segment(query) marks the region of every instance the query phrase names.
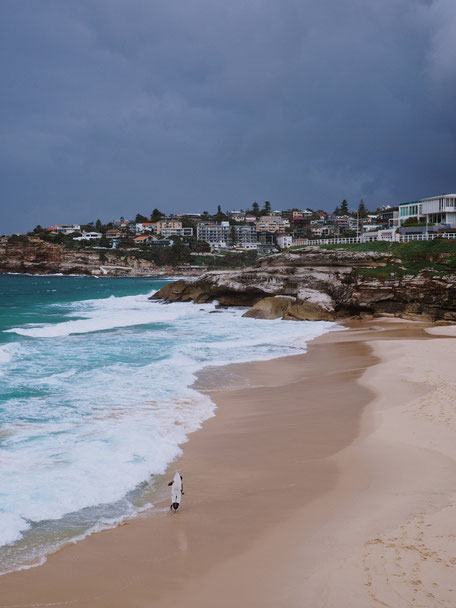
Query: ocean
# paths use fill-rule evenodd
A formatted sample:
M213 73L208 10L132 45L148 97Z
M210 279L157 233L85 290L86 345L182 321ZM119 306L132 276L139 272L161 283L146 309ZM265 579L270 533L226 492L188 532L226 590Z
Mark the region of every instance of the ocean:
M156 486L169 465L178 456L189 434L215 413L211 399L192 388L198 371L208 366L267 359L304 352L308 341L335 327L335 323L276 321L242 318L243 309L216 310L215 304L161 303L147 299L171 279L160 278L95 278L91 277L0 275L0 574L42 563L48 554L67 542L74 542L151 508L160 497Z

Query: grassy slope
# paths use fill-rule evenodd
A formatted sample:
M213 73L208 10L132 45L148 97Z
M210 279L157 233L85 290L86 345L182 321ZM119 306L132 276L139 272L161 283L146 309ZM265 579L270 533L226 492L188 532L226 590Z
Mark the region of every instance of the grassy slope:
M398 277L408 275L416 275L424 271L429 271L433 274L446 274L456 272L456 240L436 239L432 241L415 241L407 243L392 243L384 241L346 245L320 245L322 249L335 250L342 249L350 251L372 251L392 254L397 260L390 263L385 266L371 269L360 269L356 271L361 275L380 278Z

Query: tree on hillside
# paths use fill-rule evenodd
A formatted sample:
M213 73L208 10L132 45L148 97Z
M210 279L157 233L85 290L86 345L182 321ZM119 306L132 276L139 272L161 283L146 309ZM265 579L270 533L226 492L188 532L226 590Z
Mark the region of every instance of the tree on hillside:
M253 214L257 215L257 217L260 213L260 211L259 206L257 202L254 202L252 205L252 210Z
M227 215L222 211L221 205L218 205L217 208L217 212L214 217L215 217L215 220L219 222L222 221L226 221L229 219Z
M159 209L155 208L152 212L150 220L153 222L156 222L160 220L164 215Z
M37 225L34 229L34 231L32 232L38 233L43 231L43 229L41 225Z
M100 220L101 219L97 219L96 224L95 222L95 227L97 232L100 232L102 228L102 224Z
M358 207L358 212L359 218L365 218L368 216L368 212L365 206L363 199L361 199L361 200Z
M269 215L271 212L271 204L269 201L265 201L263 207L262 214L267 215Z
M136 216L135 221L137 223L141 223L148 222L149 220L149 219L141 214L138 213Z
M344 199L341 204L340 209L340 214L343 215L348 215L349 211L348 207L348 203L347 200Z
M340 209L339 205L338 207L337 205L334 211L334 215L339 216L341 214Z

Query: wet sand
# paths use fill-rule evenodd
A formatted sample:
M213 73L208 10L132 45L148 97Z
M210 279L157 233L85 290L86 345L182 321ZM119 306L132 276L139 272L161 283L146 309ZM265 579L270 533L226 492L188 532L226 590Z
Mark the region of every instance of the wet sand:
M67 547L50 556L44 566L0 577L0 606L162 607L173 606L295 606L364 608L368 606L456 606L450 581L456 580L453 524L456 506L456 473L454 439L456 385L451 385L451 361L455 361L456 345L449 328L434 328L447 336L430 335L419 323L353 322L349 331L329 333L309 344L308 354L206 371L201 380L218 406L215 416L189 438L182 457L159 483L163 497L167 492L166 483L177 467L184 476L185 494L180 511L175 516L167 511L167 500L157 506L162 509ZM443 391L439 402L434 393Z

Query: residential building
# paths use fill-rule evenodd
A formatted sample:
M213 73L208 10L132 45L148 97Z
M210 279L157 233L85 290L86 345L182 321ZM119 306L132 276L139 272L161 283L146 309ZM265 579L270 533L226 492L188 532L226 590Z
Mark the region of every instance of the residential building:
M61 225L57 224L47 229L47 231L65 235L81 231L81 226L77 224L67 225Z
M257 233L255 225L248 224L250 225L234 226L231 227L231 240L234 240L235 243L244 245L248 244L257 243L258 241Z
M277 232L281 232L290 227L290 220L271 214L260 217L256 223L256 228L258 232L266 231L274 233Z
M165 227L161 229L161 235L165 237L177 236L184 237L193 237L193 227L185 227L175 228L169 227Z
M456 227L456 194L446 194L423 199L422 198L419 202L421 206L421 214L425 217L427 222L430 223L441 224L450 227ZM402 205L400 207L402 210Z
M292 241L293 239L291 234L285 233L278 233L280 234L276 234L276 240L277 244L280 248L281 249L286 249L292 246Z
M292 219L299 218L311 218L313 214L314 213L310 210L307 209L303 210L293 210L292 215Z
M399 217L400 223L412 217L417 219L421 218L422 214L422 205L419 201L411 202L399 205Z
M135 223L135 230L136 234L142 234L146 232L156 232L156 223L154 222L144 222L138 223L139 222Z
M108 230L105 234L106 239L110 240L111 239L120 239L122 235L122 234L119 230L115 229L111 229L113 230Z
M120 228L121 230L126 231L130 233L136 233L136 222L134 222L130 220L125 220L120 224Z
M311 235L312 238L317 237L321 237L323 234L323 226L315 224L313 224L309 226L309 231Z
M274 235L272 232L266 231L262 231L257 233L257 237L260 244L265 246L274 247L275 244Z
M377 213L374 215L368 215L367 219L367 223L372 224L378 224L382 228L390 228L398 225L399 211L399 206L383 205L377 209Z
M359 220L357 217L353 217L348 215L336 217L334 224L342 231L347 231L354 232L358 231L359 227Z
M293 209L288 209L281 212L282 218L286 218L292 220L298 217L303 217L310 218L313 214L313 212L307 209L303 210Z
M245 213L244 211L240 211L232 210L234 211L229 211L227 215L228 215L231 220L239 222L244 222L245 220Z
M147 235L140 235L135 237L134 239L134 243L138 245L148 245L157 240L157 237L150 234L145 234Z
M335 227L332 225L325 225L321 226L321 236L325 238L332 237L336 236L335 235Z
M419 222L424 222L428 224L435 224L441 227L452 228L456 227L456 194L443 194L398 205L398 220L395 225L402 226L405 221L412 218Z
M223 221L221 222L201 222L197 227L197 239L208 243L213 248L227 248L232 241L231 232L231 227L228 221Z
M171 239L166 239L162 238L164 239L158 239L150 241L149 244L150 245L154 247L171 247L174 243L175 242Z
M203 214L197 213L182 213L175 217L180 218L185 218L191 220L199 221L201 219L202 215Z
M83 232L81 236L79 237L74 237L73 239L74 241L91 240L98 240L102 238L104 234L97 232Z
M245 243L240 243L233 247L233 249L247 251L252 250L256 250L260 247L260 243L256 242L247 243L249 242Z
M167 218L163 218L156 222L155 221L156 230L156 234L161 235L163 234L163 230L170 229L182 229L182 221L177 219Z

